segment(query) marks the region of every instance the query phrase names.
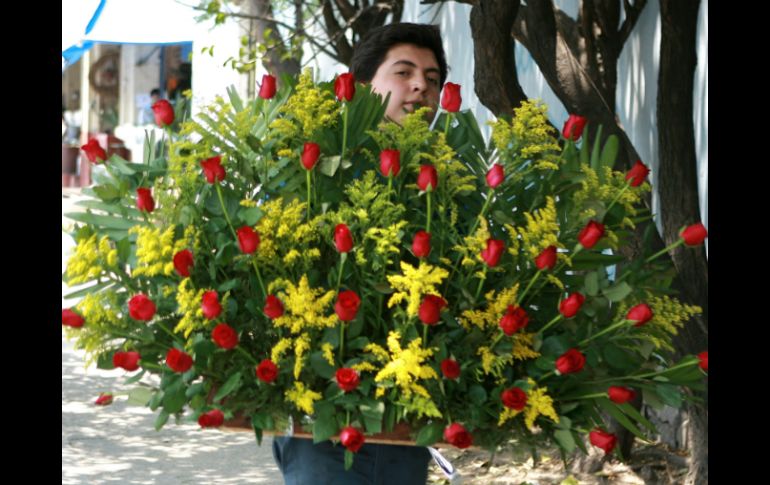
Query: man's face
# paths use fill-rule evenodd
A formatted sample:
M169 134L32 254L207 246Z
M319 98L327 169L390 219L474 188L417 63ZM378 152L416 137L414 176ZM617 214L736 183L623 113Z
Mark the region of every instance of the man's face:
M371 82L373 92L380 94L384 97L390 92L390 97L385 116L400 124L407 112L412 112L419 107L428 106L433 110L430 115L430 121L434 117L438 105L440 89L440 72L434 53L430 49L416 46L411 44L397 44L389 50L384 60L378 68Z

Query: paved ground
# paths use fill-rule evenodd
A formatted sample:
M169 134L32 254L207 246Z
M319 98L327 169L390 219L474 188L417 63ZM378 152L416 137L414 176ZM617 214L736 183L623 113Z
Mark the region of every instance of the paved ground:
M258 446L252 432L225 432L217 430L201 430L197 424L175 424L172 419L159 433L154 430L155 413L144 407L127 404L127 394L132 385L125 385L124 370L103 371L93 367L85 368L83 352L74 350L72 343L67 341L62 331L62 484L154 484L165 485L190 484L283 484L281 476L273 460L270 437L265 437L262 446ZM78 209L73 204L79 197L79 191L74 189L62 189L62 213ZM93 404L99 392L110 391L116 395L113 404L106 406L97 406ZM73 243L70 237L62 233L62 272ZM72 306L73 300L63 301L63 308ZM71 290L62 284L62 295ZM63 226L69 222L62 217Z

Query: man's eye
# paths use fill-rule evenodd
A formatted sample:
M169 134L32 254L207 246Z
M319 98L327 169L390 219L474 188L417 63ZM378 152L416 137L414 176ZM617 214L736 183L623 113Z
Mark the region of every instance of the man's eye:
M398 72L395 74L403 77L405 77L409 74L408 73L407 71L399 71L401 72Z
M439 84L439 80L437 79L429 79L429 80L433 85L438 86Z

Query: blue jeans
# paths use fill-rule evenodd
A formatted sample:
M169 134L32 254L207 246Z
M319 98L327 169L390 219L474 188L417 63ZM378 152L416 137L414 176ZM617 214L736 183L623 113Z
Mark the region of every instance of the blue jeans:
M312 439L280 437L276 436L273 440L273 455L287 485L424 485L427 481L428 463L432 456L425 447L375 444L364 444L355 455L352 468L348 471L344 471L344 447L338 443L334 444L328 440L314 445Z

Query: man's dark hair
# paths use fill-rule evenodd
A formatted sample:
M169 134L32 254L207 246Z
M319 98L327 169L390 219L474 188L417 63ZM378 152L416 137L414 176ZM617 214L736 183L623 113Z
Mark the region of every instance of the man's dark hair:
M150 93L151 96L156 96L160 97L161 96L161 92L160 89L156 88L154 89L152 89Z
M447 76L447 66L439 29L436 25L405 23L397 23L382 26L371 30L355 47L350 66L352 74L357 81L367 83L371 81L391 48L398 44L410 44L429 49L433 52L437 60L440 73L440 86L442 88Z

